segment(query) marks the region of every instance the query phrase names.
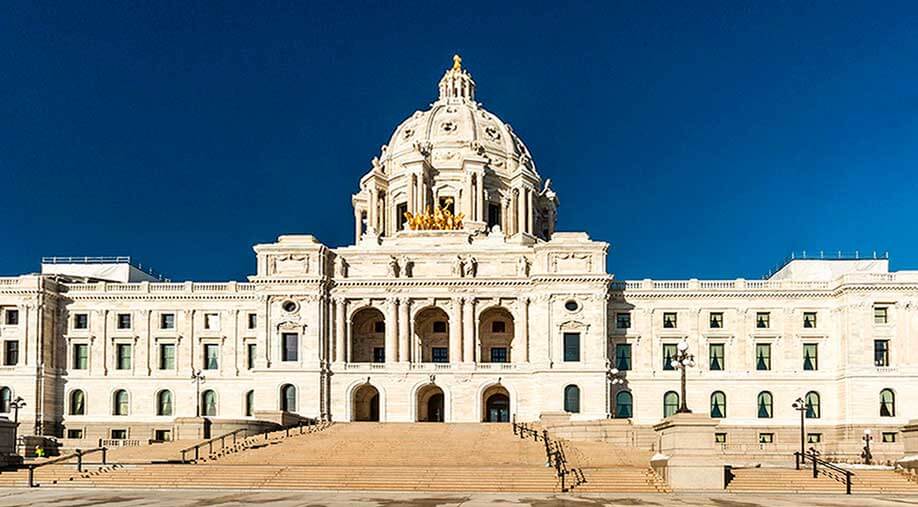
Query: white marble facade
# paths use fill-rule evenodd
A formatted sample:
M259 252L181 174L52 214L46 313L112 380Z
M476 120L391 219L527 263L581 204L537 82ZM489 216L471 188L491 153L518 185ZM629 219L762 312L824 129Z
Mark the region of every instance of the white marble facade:
M353 194L355 244L332 249L309 235L281 235L275 243L254 246L258 270L248 281L219 283L108 282L39 274L0 278L0 339L4 346L0 396L26 400L19 415L26 432L84 438L108 436L122 428L133 438L146 439L197 412L191 372L202 369L206 379L200 389L214 391L205 410L212 419L252 420L284 412L339 421L374 419L385 421L479 421L512 415L534 421L543 413L570 410L575 421L621 417L645 428L663 418L665 392L679 390L678 372L664 369L664 349L686 339L698 365L689 371L688 405L697 412L710 412L712 393L723 392L722 424L754 439L771 428L793 428L800 417L790 403L812 391L819 394L819 405L808 424L828 437L848 427L874 427L890 434L915 415L918 354L918 272L888 272L886 260L795 260L768 280L615 281L606 268L607 243L591 240L587 234L554 231L559 199L537 172L529 151L510 127L475 101L475 82L458 64L443 75L439 99L398 126ZM462 231L405 231L401 215L448 203L466 216ZM762 417L759 393L771 393L770 417ZM896 398L881 415L881 392L887 388ZM722 370L711 369L711 355L723 351ZM630 392L630 410L618 405L620 391ZM886 345L888 361L880 365L875 348ZM170 411L160 403L163 391L170 392ZM769 369L759 369L764 351L767 344ZM617 376L610 373L614 366L631 366ZM492 395L507 396L506 410Z

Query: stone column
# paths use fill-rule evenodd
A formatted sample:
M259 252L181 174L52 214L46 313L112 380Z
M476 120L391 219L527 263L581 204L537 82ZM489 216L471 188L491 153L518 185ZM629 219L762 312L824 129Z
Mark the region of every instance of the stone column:
M355 235L355 243L359 242L361 234L361 212L360 208L355 206L354 210L355 230L354 229Z
M409 362L409 345L410 327L409 302L409 298L401 298L399 302L398 344L398 361L404 363Z
M368 191L368 231L371 226L378 233L380 232L377 226L378 219L377 214L378 208L377 204L378 196L376 188L370 188Z
M484 176L483 171L479 170L478 175L478 186L476 196L476 221L487 222L485 215L484 202L485 193Z
M345 351L346 343L346 333L345 322L346 302L344 298L335 298L335 314L336 318L335 329L335 362L344 362L346 359Z
M533 225L534 217L534 193L533 189L527 189L526 192L527 199L526 204L526 214L527 232L534 235L534 223Z
M415 182L415 178L414 174L410 173L406 175L408 180L407 189L407 210L413 214L417 212L414 183Z
M449 323L449 363L456 363L461 361L461 334L460 329L462 325L462 312L461 306L463 303L463 298L454 298L451 303L451 309Z
M464 330L463 335L463 362L470 363L475 361L475 350L476 340L474 308L474 298L467 298L464 300L463 317Z
M397 331L399 326L397 322L398 298L389 298L387 301L387 310L385 328L385 363L393 363L397 361Z
M525 204L526 200L525 195L525 189L521 187L517 189L518 192L516 202L517 233L523 233L526 229L526 219Z
M513 362L518 363L529 363L529 358L528 354L529 340L529 305L530 301L528 297L523 297L518 300L518 310L519 322L516 323L515 328L516 337L514 341L517 346L513 347Z

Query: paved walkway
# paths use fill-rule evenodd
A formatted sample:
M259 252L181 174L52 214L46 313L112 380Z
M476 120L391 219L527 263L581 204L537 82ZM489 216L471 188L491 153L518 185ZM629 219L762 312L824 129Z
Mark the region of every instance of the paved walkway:
M884 507L918 505L918 496L882 497L830 495L748 495L726 494L586 495L494 494L429 494L369 492L312 492L290 491L255 492L219 490L102 490L50 488L44 489L0 488L0 506L49 505L56 507L78 506L82 507L107 506L130 507L160 505L196 507L233 507L243 505L265 505L273 507L342 507L346 506L391 507L487 506L492 507L530 506L535 507L611 507L704 506L727 507L791 507L802 506L825 507L839 506Z

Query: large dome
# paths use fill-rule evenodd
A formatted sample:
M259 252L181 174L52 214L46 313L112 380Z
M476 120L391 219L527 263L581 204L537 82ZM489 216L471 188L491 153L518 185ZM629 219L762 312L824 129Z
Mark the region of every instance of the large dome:
M475 101L475 83L467 70L462 68L457 60L440 81L438 100L427 110L417 111L399 125L392 135L380 162L385 167L398 165L390 163L405 155L421 150L428 152L433 161L444 161L461 157L464 151L474 152L488 159L492 170L507 176L522 170L538 176L529 150L508 124Z

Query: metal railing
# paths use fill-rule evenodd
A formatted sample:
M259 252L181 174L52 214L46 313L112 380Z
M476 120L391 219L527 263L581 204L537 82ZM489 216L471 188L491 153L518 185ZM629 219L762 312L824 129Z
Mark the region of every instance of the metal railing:
M570 468L561 442L550 438L547 430L538 430L525 423L517 423L515 413L512 422L512 427L514 435L518 436L522 439L531 438L536 442L541 441L544 443L546 453L547 465L555 469L556 476L560 483L560 488L562 492L568 492L586 481L582 471L576 468ZM573 482L568 486L568 476L573 476Z
M798 451L794 453L795 459L795 466L797 470L807 466L805 461L809 460L812 464L812 472L814 480L821 473L825 476L845 484L846 490L846 494L850 495L851 491L853 472L826 461L818 458L818 452L814 449L810 449L809 453L802 453Z
M229 441L231 448L235 448L240 440L244 441L248 439L257 439L263 436L265 441L269 440L271 433L283 433L285 438L290 436L292 429L294 433L302 434L306 431L311 431L319 425L319 421L312 419L302 421L276 429L254 432L250 432L249 428L242 428L217 436L195 445L181 450L181 461L183 464L188 463L197 463L201 458L202 451L206 446L207 450L206 456L210 457L217 453L224 451L227 447L227 441ZM189 459L189 453L193 453L193 458ZM215 448L216 443L219 443L219 447ZM308 427L313 427L308 430L304 429Z
M107 447L99 447L87 450L76 449L74 453L62 456L39 463L28 464L28 487L36 487L34 476L35 469L46 466L63 462L75 458L77 459L77 472L83 472L83 457L96 452L101 452L102 456L102 466L107 464Z

